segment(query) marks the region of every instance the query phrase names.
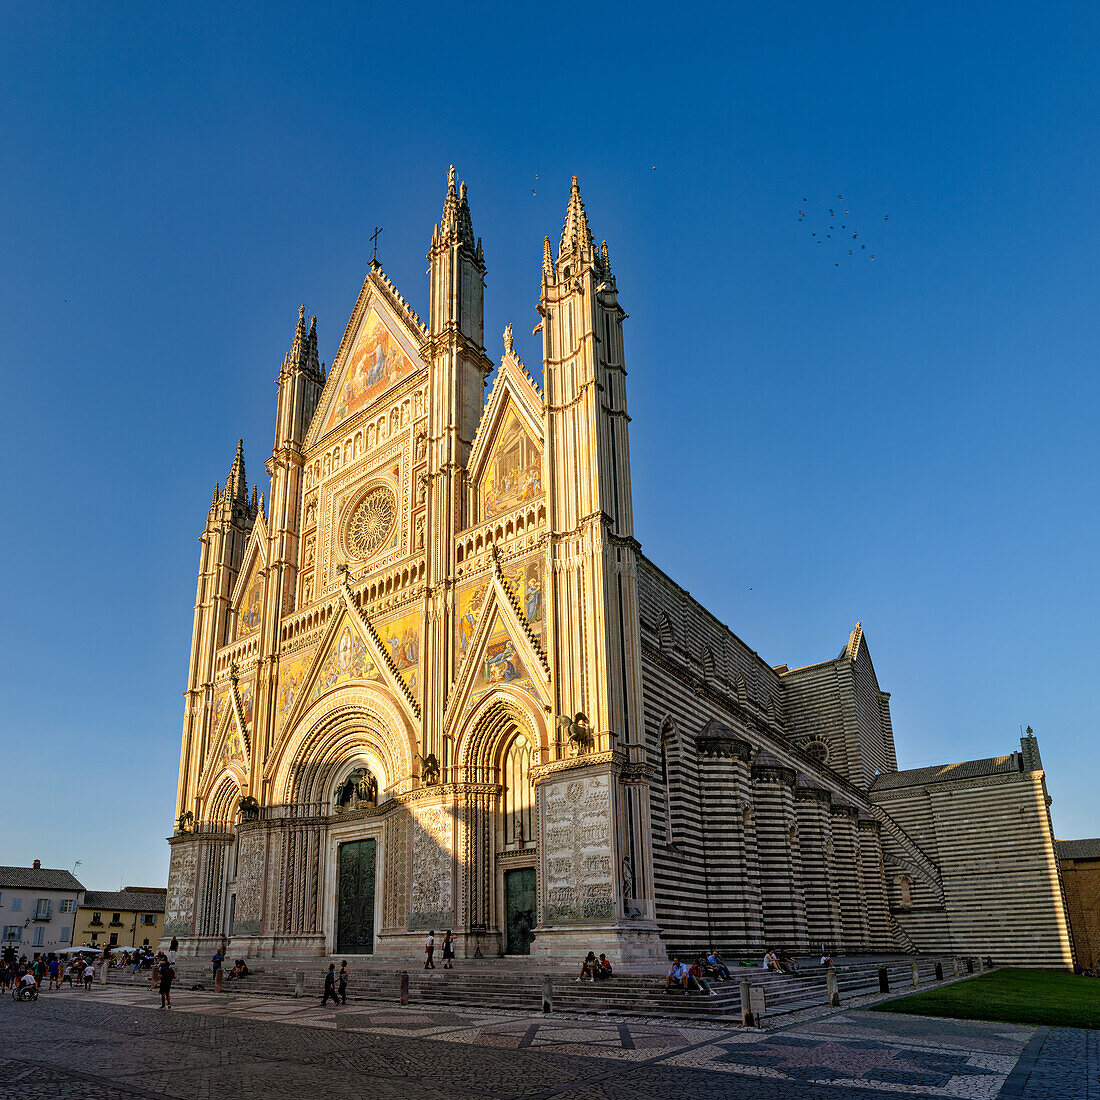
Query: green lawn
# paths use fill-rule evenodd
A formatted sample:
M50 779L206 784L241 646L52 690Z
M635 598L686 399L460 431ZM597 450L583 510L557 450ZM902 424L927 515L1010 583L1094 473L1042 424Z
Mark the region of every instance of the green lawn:
M874 1011L905 1013L927 1016L1054 1026L1100 1029L1100 979L1080 977L1064 972L1009 968L998 970L927 992L913 994L873 1006Z

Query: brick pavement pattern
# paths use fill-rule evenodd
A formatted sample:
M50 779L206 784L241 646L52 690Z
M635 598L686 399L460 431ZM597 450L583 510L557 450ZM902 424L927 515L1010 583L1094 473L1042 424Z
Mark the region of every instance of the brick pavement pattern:
M853 1095L872 1100L909 1096L991 1100L998 1098L1100 1100L1100 1033L879 1015L848 1010L764 1032L670 1021L434 1009L371 1002L321 1009L313 1001L177 992L173 1010L158 1010L155 995L143 990L99 990L44 995L30 1006L0 998L0 1097L33 1100L129 1100L136 1097L313 1097L445 1098L522 1097L531 1100L637 1100L645 1097L786 1100L836 1100Z

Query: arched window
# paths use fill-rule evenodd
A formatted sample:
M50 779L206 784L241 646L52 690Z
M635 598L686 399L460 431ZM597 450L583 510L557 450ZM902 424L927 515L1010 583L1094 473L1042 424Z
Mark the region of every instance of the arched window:
M716 666L713 652L709 647L704 650L701 660L701 668L703 680L709 683L713 683L715 679L715 674Z
M911 881L907 876L901 875L896 880L899 891L900 906L908 908L912 906L912 900Z
M521 845L534 840L533 816L534 790L530 777L532 754L531 746L524 734L518 734L511 743L504 757L503 768L504 841L506 846Z

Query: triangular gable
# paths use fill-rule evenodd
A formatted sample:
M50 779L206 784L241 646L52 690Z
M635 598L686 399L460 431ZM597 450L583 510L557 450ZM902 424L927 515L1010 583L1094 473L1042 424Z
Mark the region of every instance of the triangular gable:
M257 516L242 562L242 566L231 594L231 604L235 610L234 627L234 638L241 639L259 631L262 624L264 585L263 571L266 566L266 526L262 516Z
M543 436L542 395L510 345L510 333L506 330L505 339L507 350L501 361L472 445L468 463L470 482L476 485L484 472L489 453L498 439L502 420L511 412L527 430L541 452Z
M205 790L211 780L228 768L234 770L242 781L246 779L250 769L249 761L254 701L254 686L250 678L243 683L238 682L235 689L232 681L215 692L214 711L211 727L210 746L201 772L200 789Z
M541 434L534 432L519 403L509 394L501 404L496 428L492 433L484 457L474 475L476 521L488 520L543 496L542 441Z
M533 643L498 576L494 574L476 629L469 642L458 680L445 715L445 722L451 724L456 717L488 693L497 690L526 692L541 702L549 703L549 673L544 659Z
M306 450L330 432L350 420L395 386L424 367L419 348L427 334L419 319L378 267L368 273L321 395L305 441Z
M301 693L299 708L308 707L328 691L342 684L353 681L378 681L382 679L374 656L363 635L362 631L345 610L339 617L334 629L330 631L328 645L319 650L320 656L309 680L307 690Z

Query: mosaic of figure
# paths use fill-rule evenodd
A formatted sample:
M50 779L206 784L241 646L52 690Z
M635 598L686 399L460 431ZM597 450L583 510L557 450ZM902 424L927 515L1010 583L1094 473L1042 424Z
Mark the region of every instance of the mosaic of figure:
M248 636L258 630L260 626L262 613L263 580L257 567L253 572L243 596L238 616L238 636L243 637Z
M311 699L316 700L325 691L345 681L377 678L378 671L369 653L365 642L349 623L345 623L339 634L337 643L318 673Z
M500 514L519 504L541 495L541 455L538 445L521 423L514 411L509 408L489 459L487 469L480 482L480 499L483 518L490 518Z
M363 324L348 360L338 397L325 425L325 432L347 420L376 397L413 370L413 364L376 313L372 312Z

